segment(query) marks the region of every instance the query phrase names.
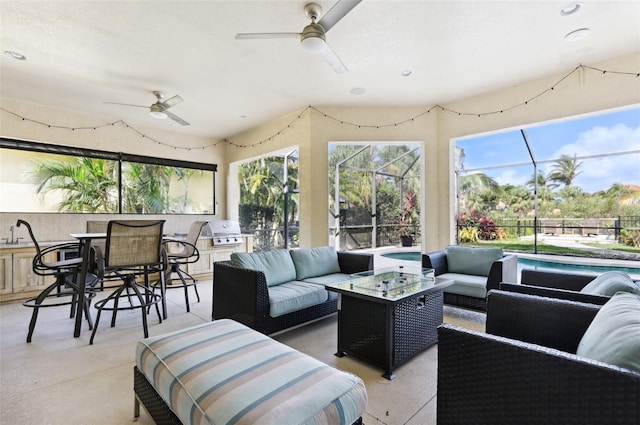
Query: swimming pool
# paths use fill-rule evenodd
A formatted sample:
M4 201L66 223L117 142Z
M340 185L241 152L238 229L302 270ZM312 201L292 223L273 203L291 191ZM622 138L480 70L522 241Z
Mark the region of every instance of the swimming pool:
M531 268L535 269L573 272L594 273L601 273L614 270L624 272L635 275L640 275L640 268L624 267L604 266L588 264L584 264L566 263L518 257L518 270L525 268ZM409 261L421 261L421 252L417 251L402 251L400 252L392 252L381 254L383 257L400 260Z

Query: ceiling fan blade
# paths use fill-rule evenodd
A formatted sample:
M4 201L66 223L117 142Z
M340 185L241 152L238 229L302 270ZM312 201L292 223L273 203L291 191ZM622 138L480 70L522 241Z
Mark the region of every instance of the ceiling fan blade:
M176 95L160 103L165 109L167 109L183 101L183 99L178 95Z
M326 33L328 31L363 0L340 0L328 11L327 11L317 23L323 27Z
M325 48L320 54L325 60L334 70L337 73L344 73L348 70L344 64L337 55L331 48L327 43Z
M178 123L184 126L187 126L191 124L176 115L166 110L164 112L167 114L168 118L169 118Z
M147 105L138 105L122 103L114 102L106 102L105 100L104 104L109 104L126 106L139 107L145 108L147 109L150 107Z
M256 39L270 39L291 38L298 38L302 35L299 33L239 33L235 35L235 39L239 40Z

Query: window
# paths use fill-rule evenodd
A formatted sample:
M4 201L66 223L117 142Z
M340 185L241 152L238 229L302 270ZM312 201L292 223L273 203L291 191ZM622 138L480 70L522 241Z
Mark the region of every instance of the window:
M634 231L640 226L640 173L637 165L640 160L638 140L640 133L640 108L636 107L571 119L488 135L470 137L455 141L456 165L458 243L478 243L502 240L505 246L526 250L538 250L538 242L556 240L563 236L584 238L589 243L614 243L625 238L625 232Z
M45 212L100 213L169 214L214 214L215 197L214 193L216 165L148 157L8 139L0 139L0 212Z

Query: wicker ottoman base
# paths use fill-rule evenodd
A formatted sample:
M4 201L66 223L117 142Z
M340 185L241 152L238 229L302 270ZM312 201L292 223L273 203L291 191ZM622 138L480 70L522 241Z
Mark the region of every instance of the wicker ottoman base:
M137 366L134 366L134 391L135 395L134 414L135 418L139 417L141 402L145 408L157 425L182 425L181 421L167 405L162 398L156 391L146 378L139 370Z

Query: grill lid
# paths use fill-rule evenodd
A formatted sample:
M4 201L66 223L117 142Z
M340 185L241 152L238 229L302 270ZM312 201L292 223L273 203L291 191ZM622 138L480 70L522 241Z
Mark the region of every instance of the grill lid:
M209 222L209 226L205 226L202 233L203 236L217 236L236 235L240 235L241 233L239 222L231 220L213 220Z

